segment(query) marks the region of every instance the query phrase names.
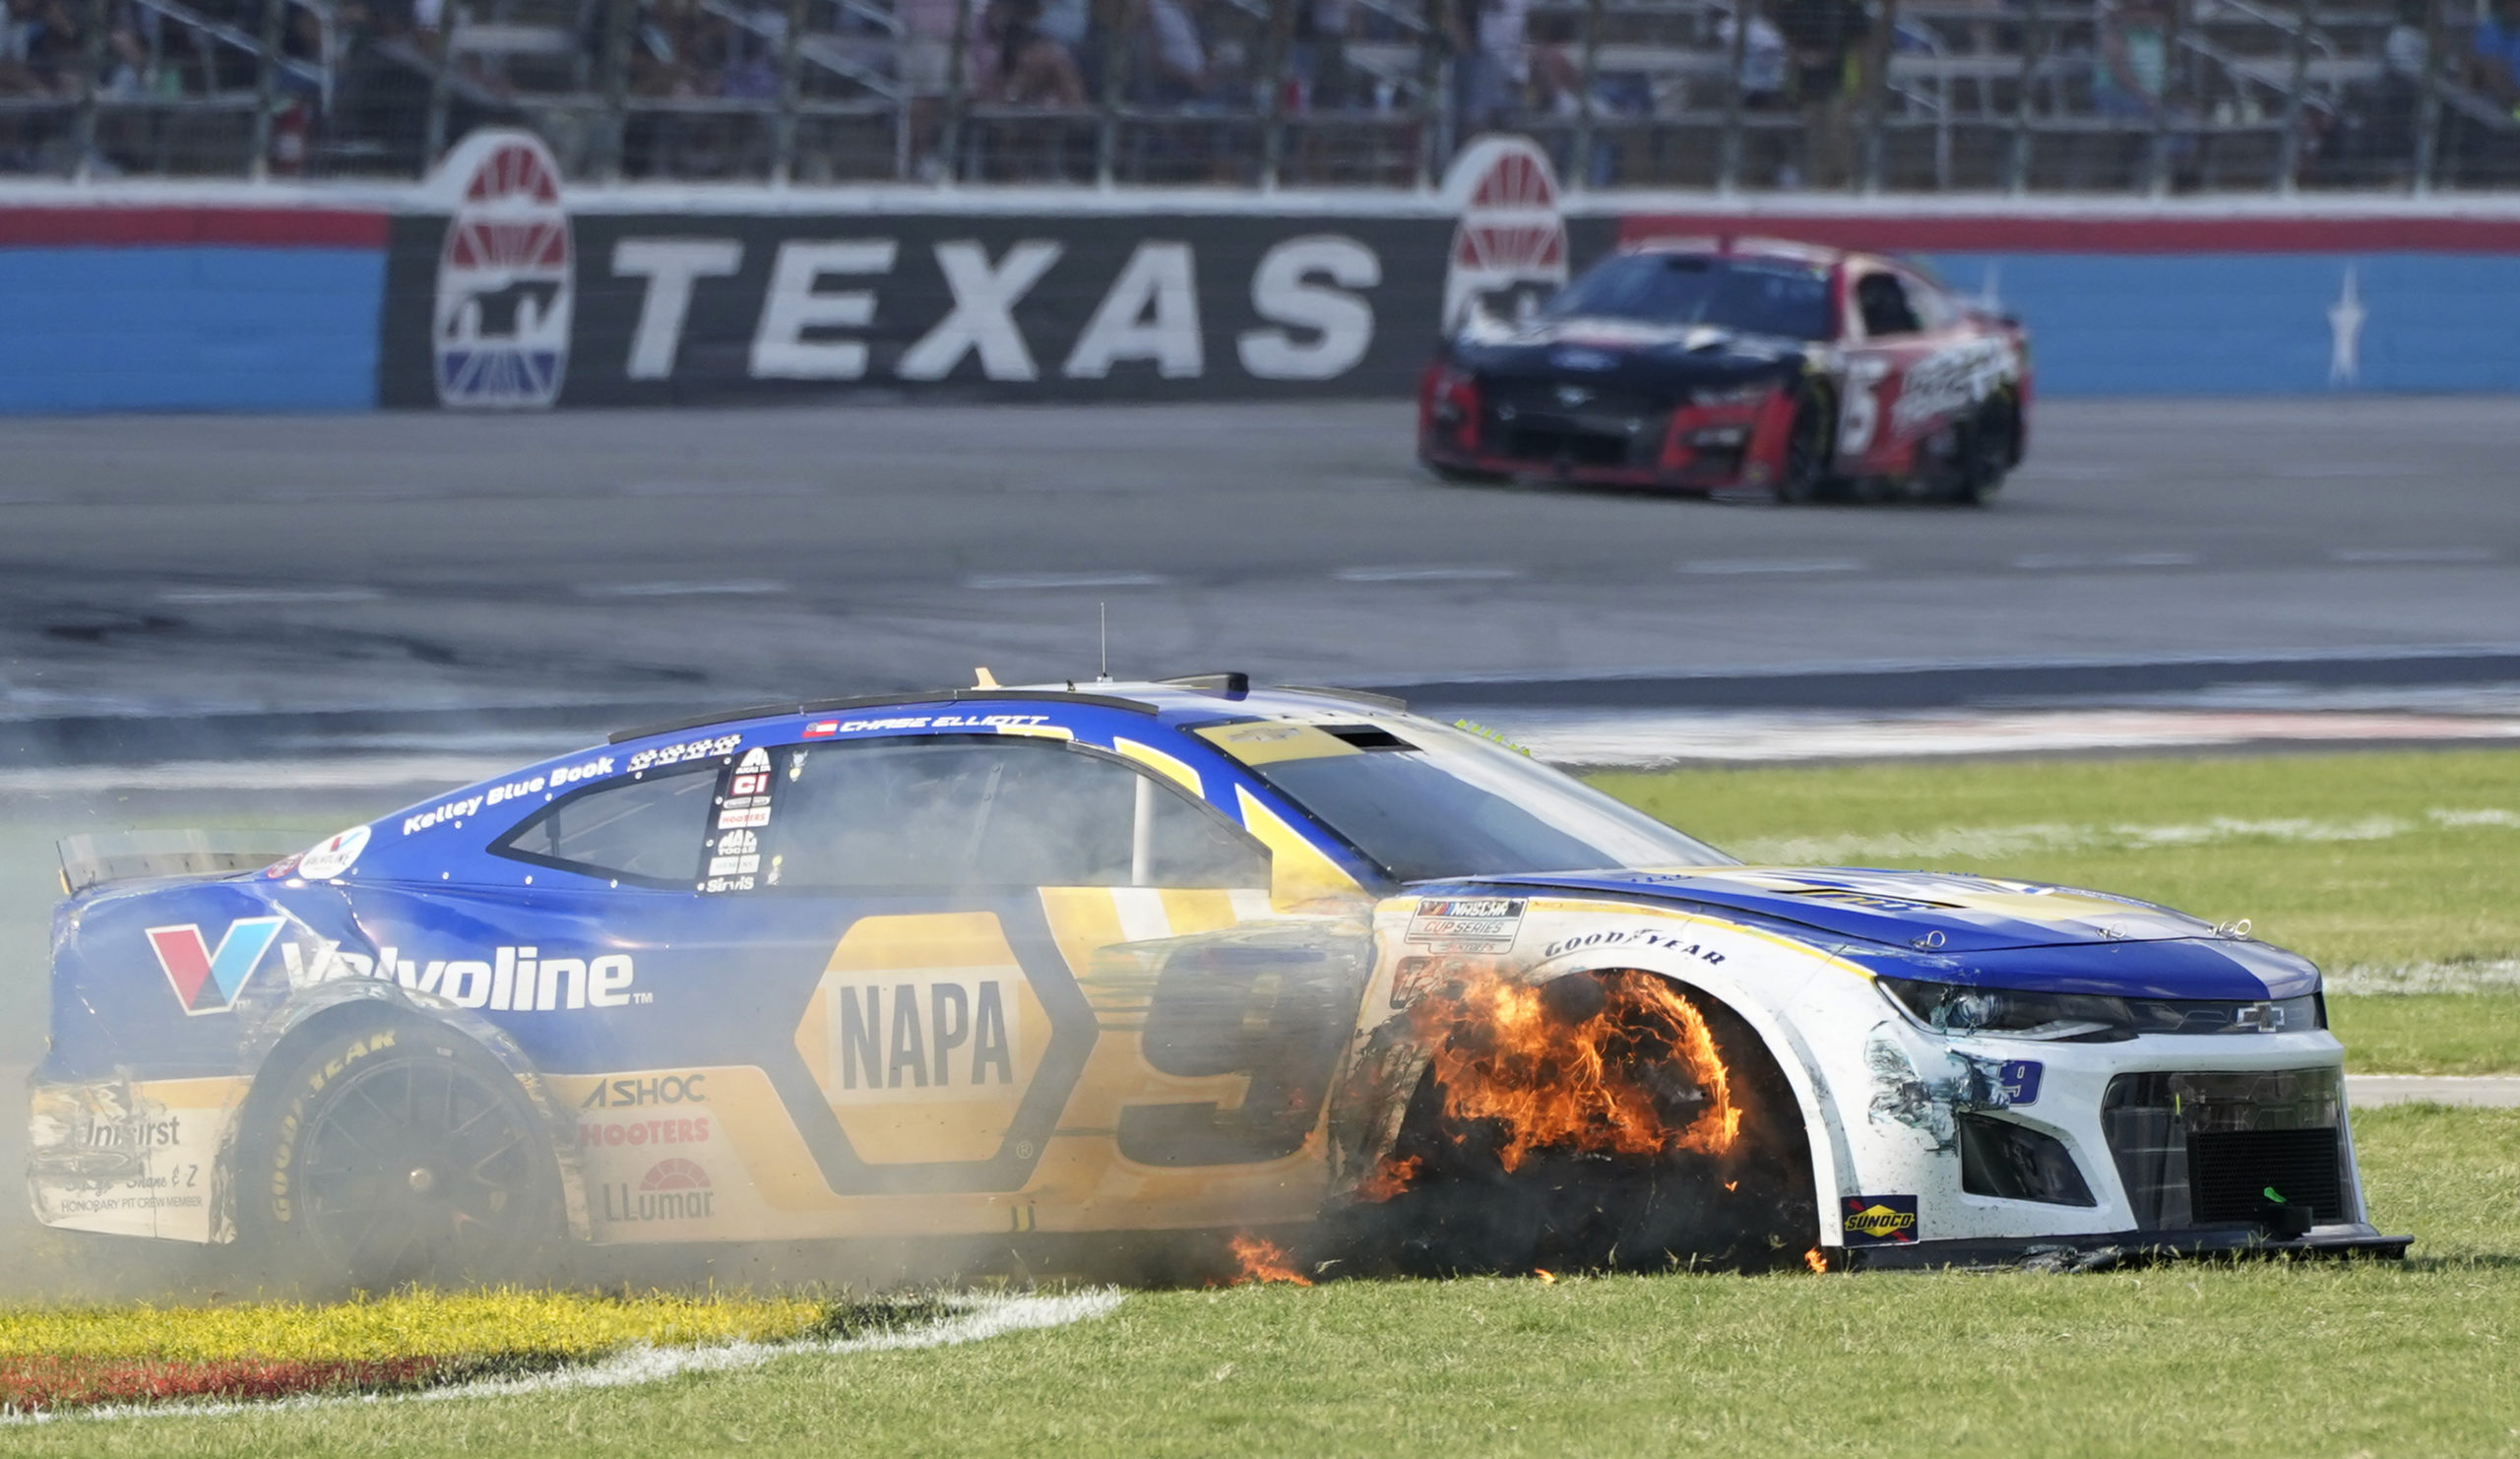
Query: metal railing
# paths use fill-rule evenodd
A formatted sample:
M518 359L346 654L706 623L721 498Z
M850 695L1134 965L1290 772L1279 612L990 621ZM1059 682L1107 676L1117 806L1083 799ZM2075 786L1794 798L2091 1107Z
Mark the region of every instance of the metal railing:
M527 125L544 136L577 178L1236 186L1426 186L1469 135L1501 126L1539 137L1573 187L2180 192L2520 187L2520 125L2466 52L2474 0L2422 0L2423 16L2295 0L2027 0L2003 10L1946 0L1872 0L1843 52L1794 50L1763 9L1735 0L1536 0L1520 46L1477 28L1499 14L1455 0L434 0L399 23L388 6L337 15L328 0L63 0L81 16L76 48L49 76L19 67L19 95L0 95L0 169L25 174L417 175L473 125Z

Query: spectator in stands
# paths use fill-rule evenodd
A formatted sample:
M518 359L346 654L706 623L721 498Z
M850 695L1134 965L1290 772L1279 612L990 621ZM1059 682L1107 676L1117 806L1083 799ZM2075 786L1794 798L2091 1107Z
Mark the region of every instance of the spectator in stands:
M1454 56L1454 117L1457 137L1463 142L1482 131L1508 126L1521 108L1522 95L1530 79L1527 21L1529 0L1453 0L1443 8Z
M1776 112L1787 108L1789 53L1783 33L1767 14L1764 3L1749 4L1747 36L1737 36L1734 18L1729 14L1719 23L1715 39L1729 58L1737 43L1741 63L1736 79L1743 110L1750 112ZM1743 159L1745 175L1770 178L1777 187L1792 188L1801 180L1791 157L1792 137L1778 127L1753 125L1743 130Z
M1011 105L1079 108L1087 102L1083 77L1067 46L1041 30L1042 0L989 0L982 21L983 43L979 50L977 90L982 99Z
M2094 106L2102 116L2139 125L2125 133L2122 155L2135 180L2140 182L2149 170L2150 127L2157 121L2174 127L2188 120L2185 112L2170 100L2170 19L2164 0L2119 0L2103 4L2096 17L2098 51L2093 78ZM2167 134L2167 162L2175 184L2185 186L2191 179L2196 149L2193 131L2179 130Z
M1870 33L1871 20L1858 0L1783 0L1776 24L1793 56L1796 98L1803 116L1808 181L1819 188L1843 187L1853 178L1854 139L1849 101L1858 48Z
M0 25L0 94L27 96L71 95L76 91L80 33L62 0L8 0L5 25Z
M2493 0L2489 13L2478 24L2472 37L2469 69L2470 83L2520 121L2520 0Z

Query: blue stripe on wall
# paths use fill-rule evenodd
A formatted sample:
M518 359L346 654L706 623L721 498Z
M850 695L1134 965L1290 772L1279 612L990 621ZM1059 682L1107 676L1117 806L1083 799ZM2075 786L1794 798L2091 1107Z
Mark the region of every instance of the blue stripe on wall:
M2030 324L2042 393L2102 395L2314 393L2345 389L2371 391L2520 391L2520 257L2399 253L2370 255L2288 254L2200 255L1964 254L1935 256L1931 261L1954 289L1975 296L1991 285L2001 306ZM2363 317L2354 354L2360 371L2352 385L2330 383L2336 334L2329 315L2344 296L2349 270Z
M0 248L0 413L132 411L355 411L375 408L385 254L378 249L209 247Z

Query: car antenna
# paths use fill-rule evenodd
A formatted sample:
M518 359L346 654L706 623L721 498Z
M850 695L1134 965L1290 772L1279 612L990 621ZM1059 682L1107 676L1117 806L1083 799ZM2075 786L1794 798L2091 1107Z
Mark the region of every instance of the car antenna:
M1112 682L1108 666L1107 602L1098 603L1101 648L1101 666L1097 683L1107 684Z

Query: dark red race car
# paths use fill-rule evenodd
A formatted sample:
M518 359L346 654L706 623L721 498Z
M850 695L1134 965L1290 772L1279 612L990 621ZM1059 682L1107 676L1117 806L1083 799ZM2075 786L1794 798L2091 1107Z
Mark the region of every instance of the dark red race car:
M1972 306L1909 261L1772 240L1699 238L1641 242L1598 263L1525 320L1503 323L1478 310L1429 366L1420 389L1418 456L1437 476L1458 481L1533 476L1592 484L1768 494L1798 502L1834 488L1983 503L2023 456L2032 392L2027 336L2019 321Z

